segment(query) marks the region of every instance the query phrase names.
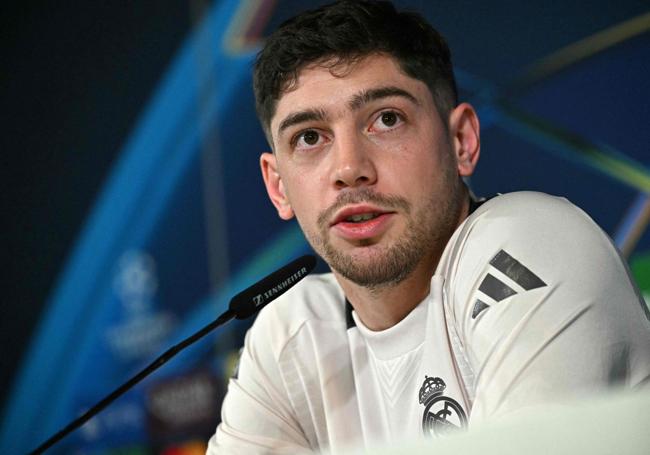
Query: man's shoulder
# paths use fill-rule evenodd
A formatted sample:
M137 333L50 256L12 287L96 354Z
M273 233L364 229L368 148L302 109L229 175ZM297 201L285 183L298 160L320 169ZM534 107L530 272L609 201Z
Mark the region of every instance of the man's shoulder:
M306 320L337 320L344 317L344 308L345 298L342 290L332 273L314 274L308 276L276 301L267 307L267 311L276 313L286 319L295 321Z
M553 243L576 236L588 235L603 241L606 237L595 222L584 211L564 198L538 192L522 191L499 195L486 201L472 214L468 218L460 230L465 234L480 235L485 235L487 240L512 242L513 241Z
M524 222L529 219L534 219L540 216L555 216L572 215L582 217L586 217L583 211L563 197L553 196L545 193L532 191L520 191L509 193L501 194L489 199L480 206L469 218L488 215L495 216L504 216L511 217L511 221L520 221Z
M251 336L256 337L262 335L271 340L275 351L281 350L292 337L307 325L345 326L345 298L343 292L332 273L314 274L307 277L284 294L261 310L251 330Z
M482 280L484 275L492 270L494 263L504 258L509 258L509 263L521 265L547 283L565 276L586 273L594 277L593 264L620 263L617 251L608 237L586 213L565 199L536 192L518 192L500 195L485 202L468 217L451 238L441 261L438 272L448 280L459 282L464 286L470 286L465 280Z

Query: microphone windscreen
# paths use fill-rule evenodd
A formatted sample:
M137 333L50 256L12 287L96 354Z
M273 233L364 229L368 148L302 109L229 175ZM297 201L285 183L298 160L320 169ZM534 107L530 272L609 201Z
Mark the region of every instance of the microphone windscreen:
M232 311L237 319L246 319L254 314L267 304L284 293L312 271L316 264L316 258L312 255L304 255L267 276L258 282L233 297L230 302L228 310Z

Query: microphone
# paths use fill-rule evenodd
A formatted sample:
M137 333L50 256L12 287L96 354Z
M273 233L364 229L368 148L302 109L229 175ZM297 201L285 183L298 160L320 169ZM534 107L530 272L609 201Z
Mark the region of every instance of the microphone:
M182 350L189 346L216 328L235 318L240 319L245 319L253 315L263 307L284 293L312 271L316 264L316 258L312 255L304 255L279 269L233 297L229 304L229 308L215 320L184 340L170 348L157 358L145 368L94 406L81 416L73 421L34 450L29 455L42 453L94 416L115 400Z
M316 258L312 255L304 255L272 273L253 285L238 294L231 299L229 306L229 310L234 312L237 319L246 319L252 315L264 306L281 295L312 271L316 264Z

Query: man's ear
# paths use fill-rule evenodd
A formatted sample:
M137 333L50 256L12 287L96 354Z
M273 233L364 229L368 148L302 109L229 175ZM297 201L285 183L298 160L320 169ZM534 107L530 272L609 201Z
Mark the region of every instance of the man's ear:
M263 153L260 158L260 164L263 178L269 198L276 208L281 219L288 220L292 218L294 214L286 194L285 188L277 168L276 156L271 153Z
M467 103L460 103L451 113L449 119L449 129L452 146L455 152L456 156L459 175L463 177L469 176L473 173L479 158L480 152L480 129L478 117L473 107Z

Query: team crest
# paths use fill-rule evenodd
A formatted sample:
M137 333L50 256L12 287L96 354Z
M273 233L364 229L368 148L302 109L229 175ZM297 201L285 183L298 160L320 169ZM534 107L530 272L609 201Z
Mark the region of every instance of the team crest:
M439 436L459 428L467 428L467 416L459 403L455 400L443 395L446 384L440 377L426 377L419 391L419 403L425 406L422 422L422 429L424 434L428 436Z

